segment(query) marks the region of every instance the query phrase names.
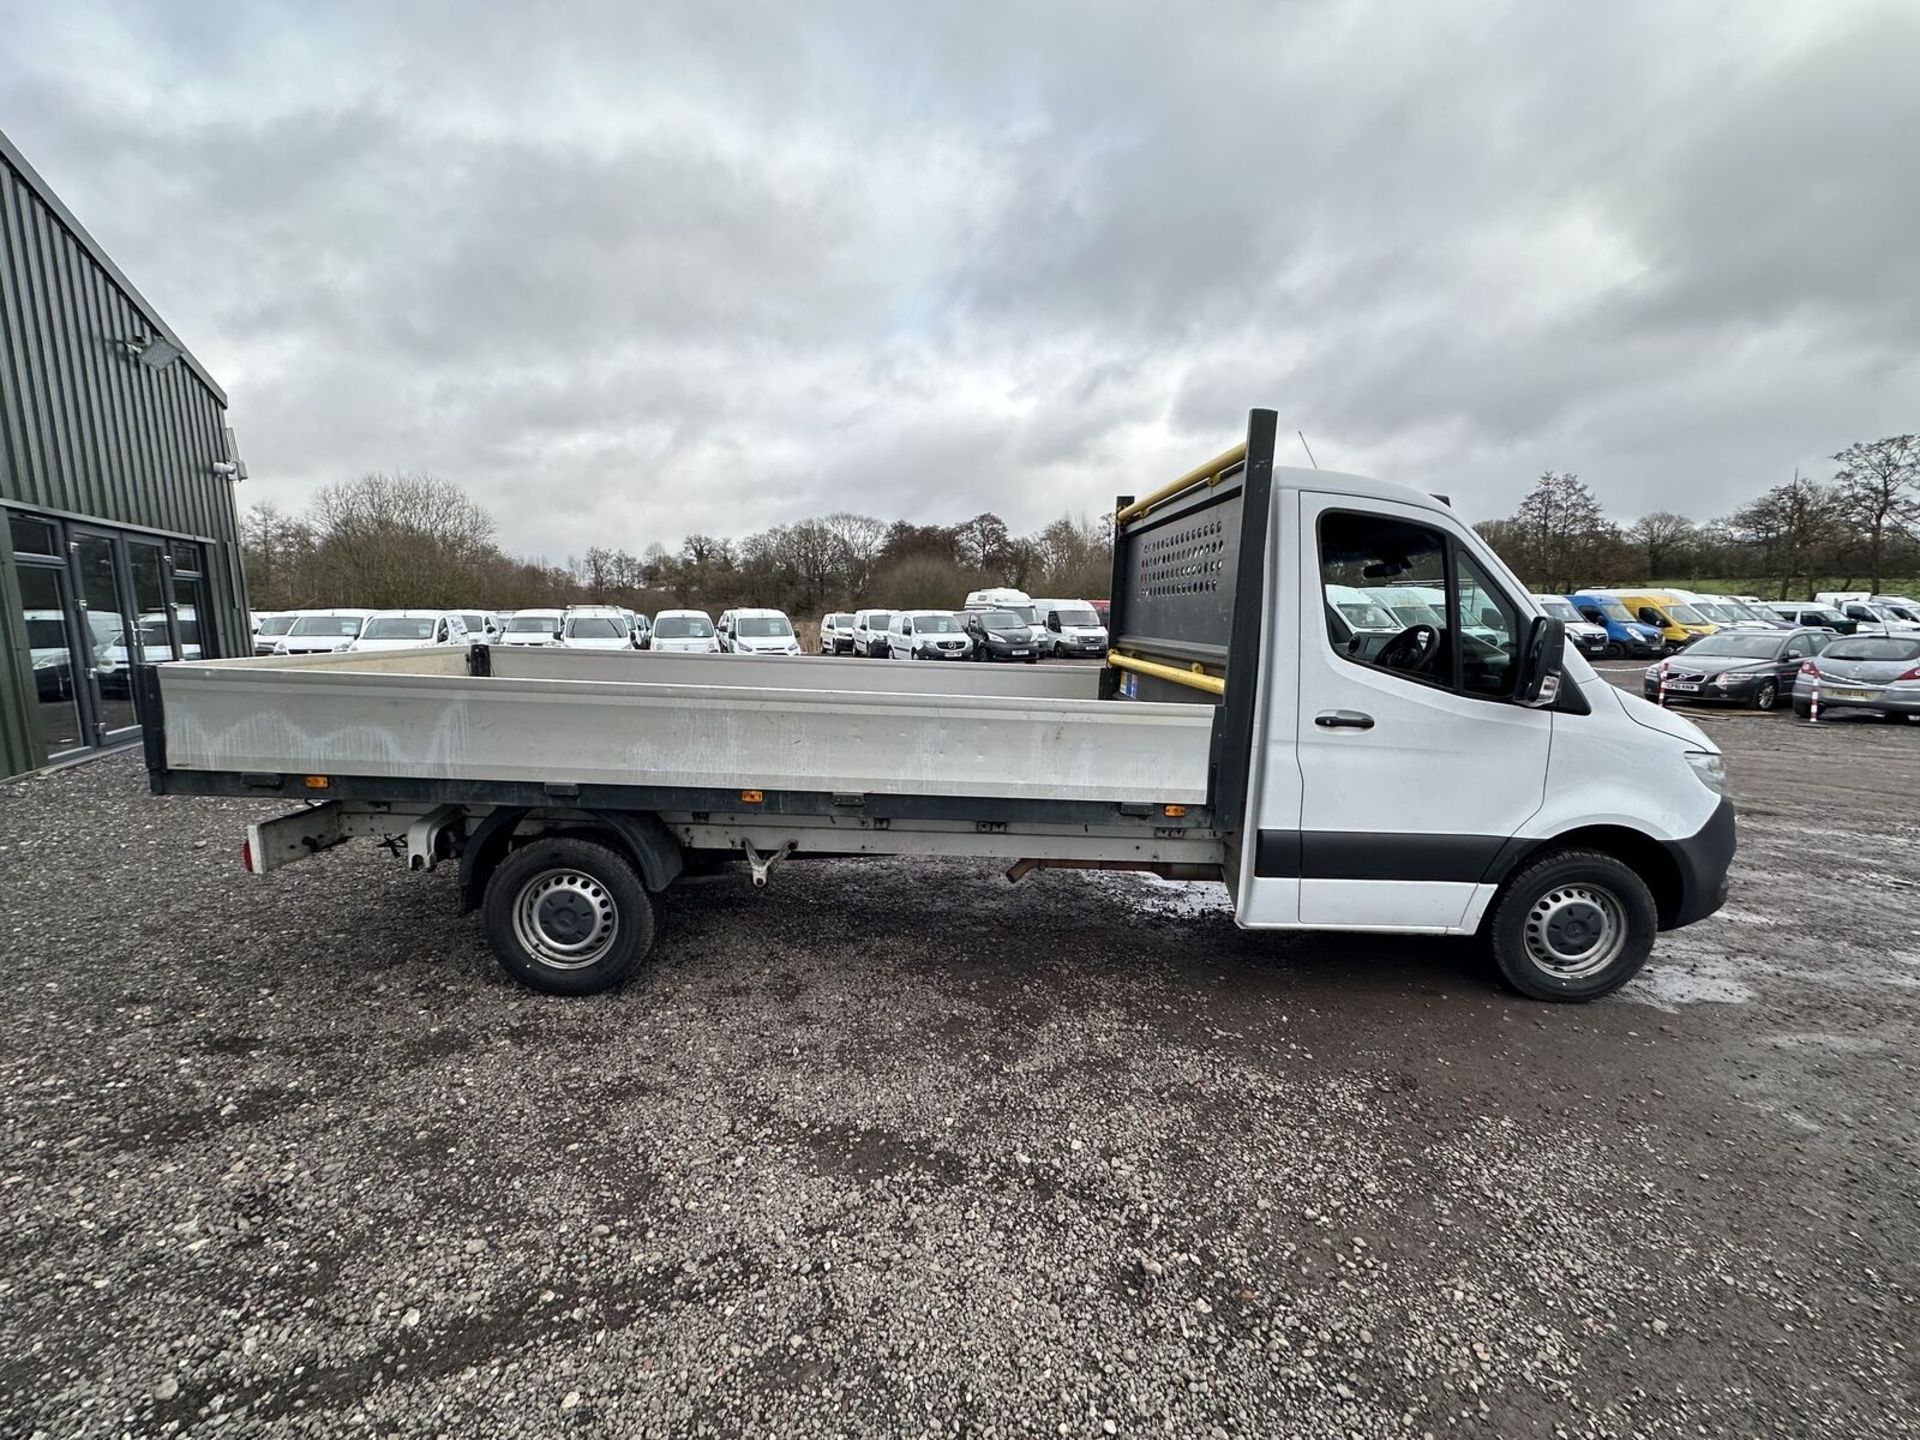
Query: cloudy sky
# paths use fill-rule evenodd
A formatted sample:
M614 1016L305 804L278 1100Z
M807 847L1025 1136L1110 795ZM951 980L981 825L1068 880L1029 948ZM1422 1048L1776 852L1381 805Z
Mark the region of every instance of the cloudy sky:
M1912 0L1559 4L1489 0L1311 4L805 4L216 3L0 2L0 124L229 391L255 500L297 509L318 485L369 470L429 470L459 481L492 510L510 550L559 558L590 543L674 545L689 529L732 535L835 508L931 522L995 509L1021 530L1159 481L1233 442L1255 404L1304 432L1320 463L1446 490L1473 516L1505 513L1542 467L1578 470L1621 517L1658 507L1711 516L1852 440L1920 427L1919 7Z

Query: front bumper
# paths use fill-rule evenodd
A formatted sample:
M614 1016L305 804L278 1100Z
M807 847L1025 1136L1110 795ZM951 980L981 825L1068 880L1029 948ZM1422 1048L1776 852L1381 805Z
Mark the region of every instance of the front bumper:
M1766 674L1740 675L1723 686L1711 681L1701 682L1696 690L1677 691L1670 680L1667 696L1667 703L1715 702L1744 704L1751 703L1761 683L1772 677ZM1643 694L1646 699L1657 702L1660 693L1657 680L1643 678Z
M1662 847L1673 864L1679 883L1678 895L1670 910L1661 915L1660 927L1663 931L1687 925L1707 917L1722 907L1728 898L1730 867L1737 848L1735 808L1731 799L1723 797L1705 826L1693 836L1678 841L1662 842Z
M914 650L915 658L925 660L959 660L967 658L969 651L967 647L942 648L938 647L921 647Z

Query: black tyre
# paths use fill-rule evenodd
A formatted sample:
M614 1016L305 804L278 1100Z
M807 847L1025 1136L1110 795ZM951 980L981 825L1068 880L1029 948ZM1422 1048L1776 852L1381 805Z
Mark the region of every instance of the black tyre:
M1506 883L1490 911L1487 932L1494 958L1507 982L1526 996L1547 1001L1585 1001L1610 993L1631 979L1644 965L1657 932L1657 912L1650 889L1636 872L1613 856L1587 850L1559 850L1533 861Z
M1611 641L1606 644L1603 654L1605 658L1611 660L1618 660L1625 656L1625 648L1621 643Z
M573 996L595 994L617 986L635 970L651 948L655 930L652 903L627 858L601 844L569 837L540 839L512 852L495 870L487 886L483 912L488 941L501 965L519 982L542 993Z
M1792 703L1792 710L1797 719L1809 720L1811 712L1810 703L1796 699Z
M1773 712L1779 705L1779 684L1777 680L1769 679L1761 682L1755 691L1753 699L1754 708L1766 712Z

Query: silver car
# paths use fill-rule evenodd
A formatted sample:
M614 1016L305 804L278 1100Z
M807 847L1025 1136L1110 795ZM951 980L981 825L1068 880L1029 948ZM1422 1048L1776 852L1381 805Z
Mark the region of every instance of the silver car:
M1897 634L1893 635L1857 635L1835 639L1820 654L1804 662L1795 678L1792 703L1796 716L1808 718L1817 690L1821 712L1855 711L1893 717L1920 717L1920 636Z

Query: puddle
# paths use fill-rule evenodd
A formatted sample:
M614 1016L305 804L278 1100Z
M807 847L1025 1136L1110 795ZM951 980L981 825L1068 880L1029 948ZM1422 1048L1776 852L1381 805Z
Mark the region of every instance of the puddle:
M1676 946L1671 940L1663 943L1639 975L1611 998L1620 1001L1645 1005L1674 1014L1684 1006L1699 1004L1742 1004L1754 999L1757 992L1742 976L1754 967L1730 959L1719 952L1700 945Z
M1112 872L1086 872L1087 882L1112 894L1115 898L1156 915L1183 917L1222 915L1231 917L1234 907L1224 883L1215 881L1169 881L1148 873Z

